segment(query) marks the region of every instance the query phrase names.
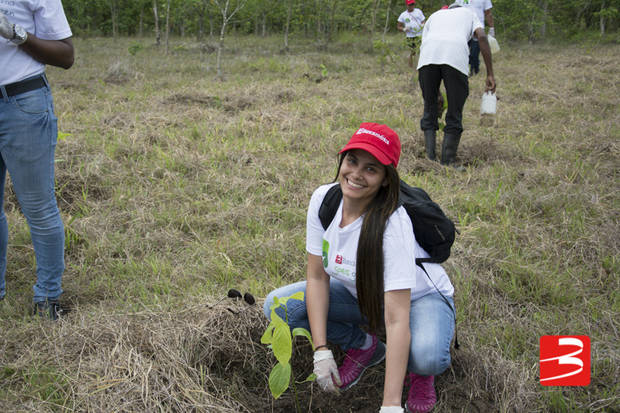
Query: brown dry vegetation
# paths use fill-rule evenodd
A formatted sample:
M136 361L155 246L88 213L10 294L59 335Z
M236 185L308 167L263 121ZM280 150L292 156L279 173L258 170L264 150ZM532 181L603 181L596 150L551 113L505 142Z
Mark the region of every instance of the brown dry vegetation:
M280 39L232 38L225 57L225 81L215 80L214 59L201 45L179 41L167 57L144 41L139 49L136 40L76 39L77 62L69 72L49 68L61 133L57 151L57 193L67 233L64 304L72 311L56 325L29 316L34 259L25 222L9 189L4 203L11 229L6 298L0 305L0 404L4 411L123 411L288 412L295 408L291 390L274 402L266 384L274 359L259 340L266 323L259 307L222 298L231 286L263 297L270 289L304 278L305 207L314 188L333 179L337 152L362 120L387 123L400 134L404 149L399 173L412 184L424 187L457 223L460 233L446 267L456 287L460 350L454 350L452 367L437 379L438 411L619 411L619 229L620 46L557 46L505 45L494 58L500 108L493 125L482 125L478 114L483 78L471 78L459 158L467 171L460 173L424 159L423 137L418 127L423 105L415 76L406 66L406 53L396 36L388 44L400 57L383 63L356 38L343 39L320 53L311 43L292 46L289 54L278 54ZM592 341L592 383L584 388L545 388L538 384L538 339L543 334L588 334ZM350 391L338 397L324 396L308 383L297 385L302 409L315 412L377 412L381 400L382 368L374 368ZM311 371L309 346L299 341L292 366L299 381Z

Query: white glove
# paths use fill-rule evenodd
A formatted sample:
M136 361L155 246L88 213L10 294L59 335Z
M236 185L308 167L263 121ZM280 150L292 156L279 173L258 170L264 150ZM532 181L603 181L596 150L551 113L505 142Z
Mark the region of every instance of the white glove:
M495 37L495 32L494 27L490 27L489 30L488 34L493 37Z
M13 27L14 25L8 21L7 17L1 12L0 13L0 36L10 40L14 37L14 32Z
M316 376L316 381L321 389L322 390L330 392L338 392L339 390L338 386L342 385L342 384L334 358L331 350L319 350L314 353L314 369L313 371Z
M398 406L382 406L380 409L379 413L404 413L404 409L402 407Z

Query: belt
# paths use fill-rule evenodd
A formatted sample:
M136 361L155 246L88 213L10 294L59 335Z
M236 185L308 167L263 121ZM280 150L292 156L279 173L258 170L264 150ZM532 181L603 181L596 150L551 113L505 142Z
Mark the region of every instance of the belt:
M37 77L32 79L31 79L13 83L3 86L6 91L7 96L9 97L24 93L44 87L46 83L44 79L44 74Z

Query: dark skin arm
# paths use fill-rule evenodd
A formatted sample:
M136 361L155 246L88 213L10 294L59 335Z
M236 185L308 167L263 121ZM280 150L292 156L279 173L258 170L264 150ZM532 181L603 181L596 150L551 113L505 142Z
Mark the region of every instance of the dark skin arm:
M73 65L74 59L74 48L71 38L60 40L46 40L38 38L33 34L28 33L27 41L19 46L22 50L41 63L68 69Z
M490 48L487 36L483 28L479 28L475 30L475 35L479 42L480 50L484 60L487 72L486 85L485 91L490 91L494 93L496 89L496 84L493 73L492 61Z
M491 9L489 9L484 12L486 22L489 27L494 27L493 15L492 14Z

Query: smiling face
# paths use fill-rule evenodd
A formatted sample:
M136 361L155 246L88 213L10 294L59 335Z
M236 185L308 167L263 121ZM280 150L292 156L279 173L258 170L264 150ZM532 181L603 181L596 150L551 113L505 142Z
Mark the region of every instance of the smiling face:
M360 149L354 149L347 152L340 167L338 178L343 194L343 198L348 202L361 203L364 207L368 205L376 195L381 187L387 185L385 166L380 163L372 154Z

